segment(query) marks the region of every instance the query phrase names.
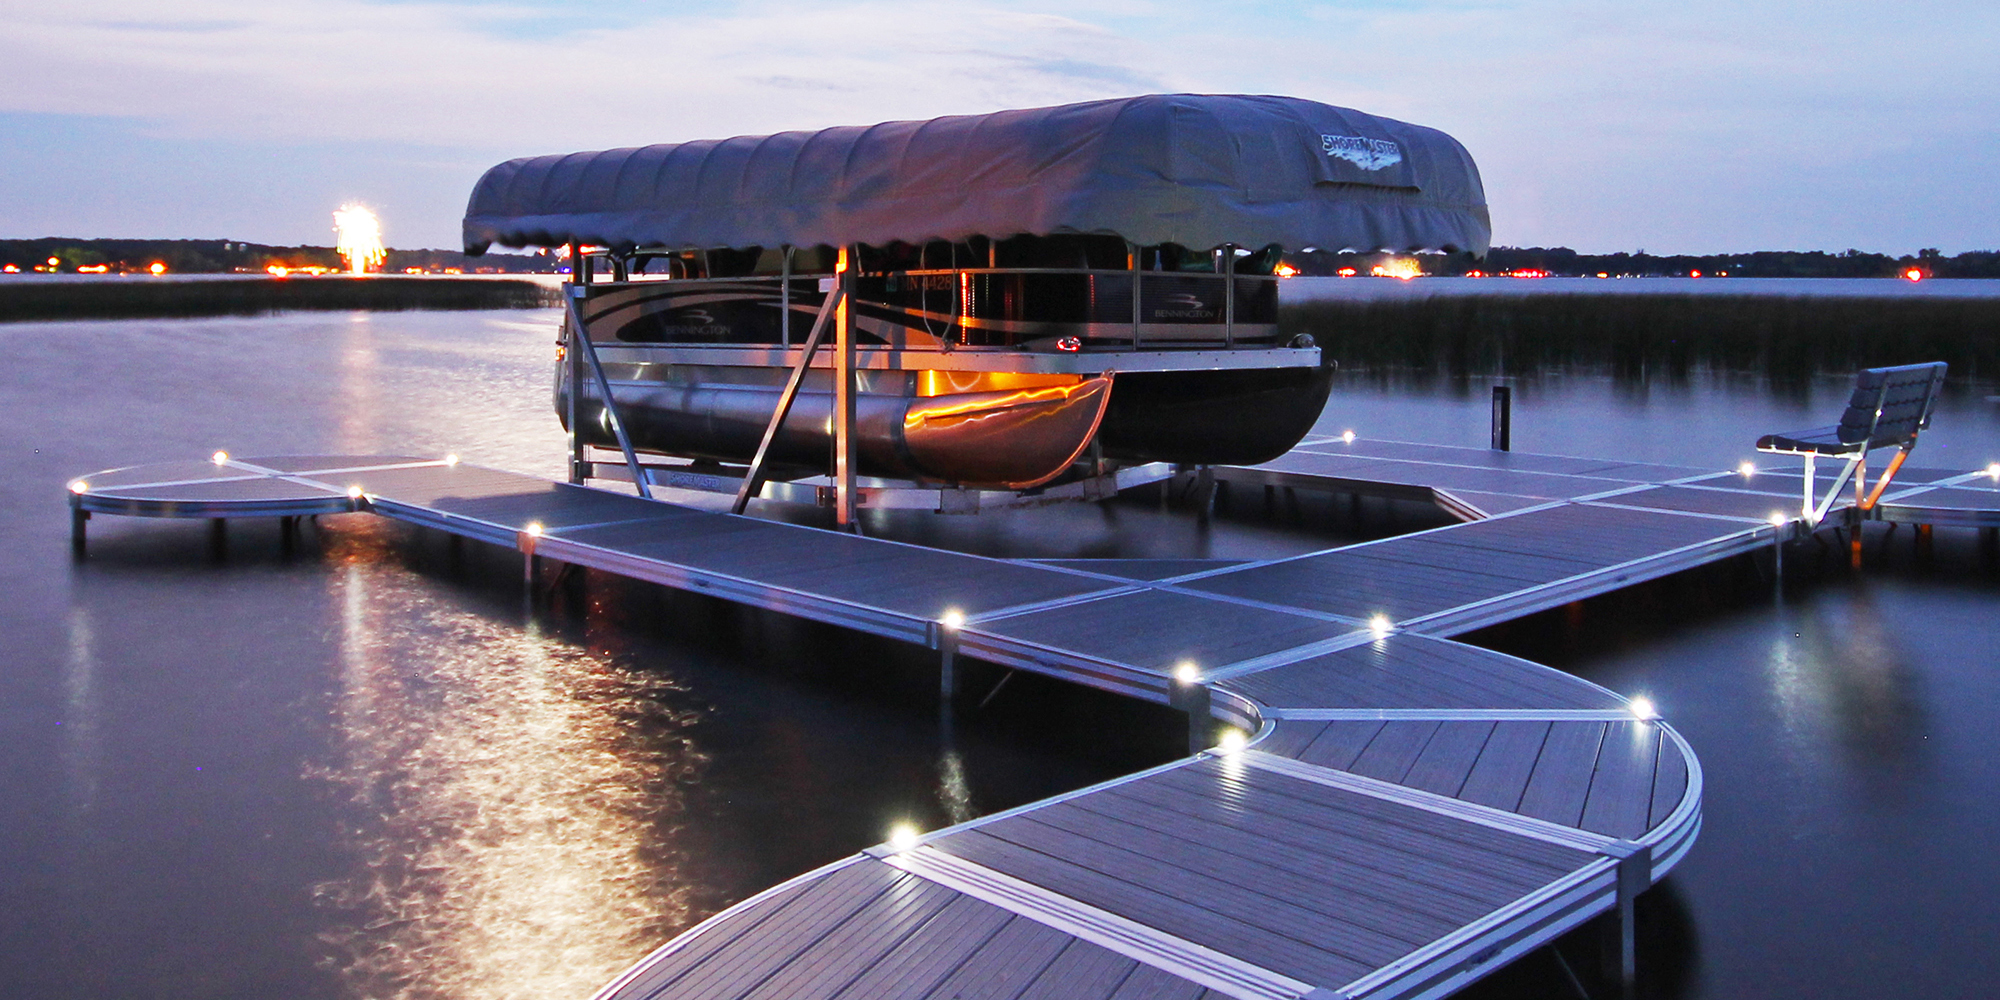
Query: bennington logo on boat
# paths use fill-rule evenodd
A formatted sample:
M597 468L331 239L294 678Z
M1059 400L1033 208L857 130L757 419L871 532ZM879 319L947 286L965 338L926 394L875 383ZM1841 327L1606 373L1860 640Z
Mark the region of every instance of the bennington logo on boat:
M1327 155L1349 161L1366 170L1380 170L1403 162L1399 145L1392 141L1353 136L1321 134L1322 148Z
M1176 319L1204 319L1213 318L1216 314L1213 309L1204 308L1205 304L1199 297L1189 293L1174 293L1164 296L1161 301L1164 307L1154 309L1152 314L1155 319L1163 318Z
M681 337L726 337L732 329L727 325L718 323L714 317L704 309L696 308L687 308L676 311L671 322L663 324L666 329Z

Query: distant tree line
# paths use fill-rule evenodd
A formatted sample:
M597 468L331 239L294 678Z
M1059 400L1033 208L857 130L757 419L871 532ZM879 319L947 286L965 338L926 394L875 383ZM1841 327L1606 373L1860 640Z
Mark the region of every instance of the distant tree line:
M63 273L75 273L79 267L103 267L118 273L144 273L156 262L164 265L169 273L260 273L273 266L296 269L310 267L341 268L344 262L334 248L315 246L277 246L230 240L93 239L50 237L38 239L0 240L0 267L11 266L24 273L50 266ZM455 269L467 273L537 273L555 270L554 258L515 254L491 254L475 258L456 251L428 249L408 250L390 249L382 271L396 274L413 267L433 272Z
M1536 270L1555 276L1689 276L1697 271L1703 276L1782 278L1898 278L1914 267L1928 278L2000 278L2000 251L1971 251L1948 257L1935 248L1922 249L1913 255L1895 256L1849 249L1835 254L1823 251L1769 251L1705 255L1655 255L1642 251L1587 255L1565 247L1500 247L1493 247L1483 260L1468 254L1420 254L1415 259L1424 274L1451 276L1476 271L1494 275ZM1319 253L1290 256L1286 259L1305 274L1334 275L1347 268L1365 276L1397 255L1376 253Z

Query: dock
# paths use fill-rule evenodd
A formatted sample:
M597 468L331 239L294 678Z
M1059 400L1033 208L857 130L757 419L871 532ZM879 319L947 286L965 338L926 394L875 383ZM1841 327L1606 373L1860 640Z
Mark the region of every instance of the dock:
M1266 466L1214 470L1218 481L1430 500L1461 518L1459 524L1269 561L1001 560L708 511L458 462L411 457L232 458L115 470L78 479L70 496L79 552L92 514L225 518L365 511L519 551L531 576L541 560L574 564L937 649L943 694L953 693L954 658L965 656L1175 706L1190 713L1190 757L1086 789L867 850L746 899L664 945L598 993L599 1000L774 997L1373 998L1444 996L1604 912L1618 915L1620 977L1633 977L1631 900L1680 862L1701 828L1701 768L1691 748L1645 704L1535 663L1452 641L1451 636L1800 537L1798 475L1775 468L1730 472L1343 438L1315 438ZM1904 470L1904 487L1870 514L1930 523L2000 526L2000 474Z

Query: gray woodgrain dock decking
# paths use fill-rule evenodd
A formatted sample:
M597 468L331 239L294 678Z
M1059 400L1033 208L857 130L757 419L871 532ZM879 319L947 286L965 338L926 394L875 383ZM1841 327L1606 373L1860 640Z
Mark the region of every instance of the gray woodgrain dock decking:
M464 464L406 458L296 457L155 466L86 476L71 500L79 511L196 518L364 510L560 560L858 629L1155 700L1171 700L1182 671L1209 690L1216 713L1249 737L1145 772L859 854L742 902L665 945L599 994L607 1000L677 997L1410 997L1443 995L1615 905L1622 887L1656 881L1684 856L1700 828L1701 769L1680 736L1621 696L1554 669L1448 640L1451 635L1765 546L1796 535L1797 477L1326 438L1257 469L1219 470L1223 480L1437 499L1466 523L1275 560L999 560L704 511ZM2000 507L2000 488L1985 474L1920 473L1882 509L1965 510L1968 524Z

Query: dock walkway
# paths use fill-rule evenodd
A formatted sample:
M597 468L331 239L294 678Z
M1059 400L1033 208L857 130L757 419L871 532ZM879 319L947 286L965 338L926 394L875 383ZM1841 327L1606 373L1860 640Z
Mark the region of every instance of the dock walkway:
M985 660L1216 715L1251 735L1145 772L858 854L743 901L663 946L599 993L602 1000L680 997L1412 997L1444 995L1606 910L1622 910L1677 863L1700 829L1701 769L1683 739L1641 703L1537 664L1448 640L1449 636L1789 539L1799 478L1321 438L1264 467L1218 470L1223 480L1437 499L1466 523L1281 559L1222 564L1201 561L999 560L717 513L449 461L344 456L234 459L103 472L72 485L78 528L90 513L217 518L362 510L554 559L936 648ZM1956 501L1967 475L1917 473L1909 493Z

